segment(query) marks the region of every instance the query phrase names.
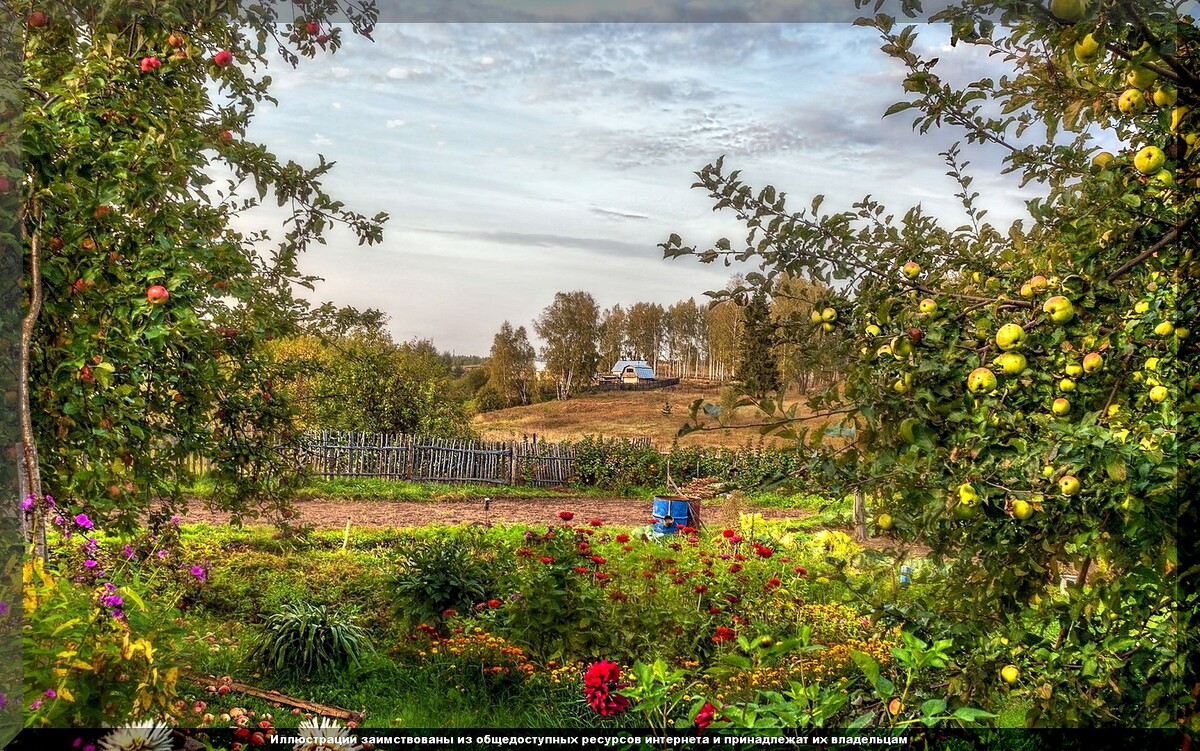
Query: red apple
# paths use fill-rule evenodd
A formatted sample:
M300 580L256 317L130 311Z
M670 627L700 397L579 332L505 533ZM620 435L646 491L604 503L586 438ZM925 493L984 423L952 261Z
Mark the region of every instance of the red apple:
M167 289L161 285L153 285L146 290L146 297L148 302L153 305L164 304L169 298L169 293Z
M213 62L219 67L227 67L233 63L233 54L227 50L221 50L213 56Z
M90 367L84 364L79 371L79 377L82 382L90 384L94 382L95 378Z
M6 175L0 175L0 193L4 193L8 191L11 187L11 183L9 179Z
M319 23L315 22L308 22L306 25L306 30L309 35L316 35L320 33L321 28Z
M320 34L315 41L323 45L329 41L330 37L328 34Z
M177 32L172 32L168 37L167 41L170 46L178 48L178 47L182 47L185 41L183 35Z
M140 63L140 68L142 72L147 73L152 72L161 66L161 62L157 56L148 56L143 58Z
M61 252L65 245L65 243L61 237L55 236L50 239L48 244L50 251L56 253Z
M28 14L26 18L26 23L29 28L39 28L47 26L49 23L49 18L45 12L37 10Z

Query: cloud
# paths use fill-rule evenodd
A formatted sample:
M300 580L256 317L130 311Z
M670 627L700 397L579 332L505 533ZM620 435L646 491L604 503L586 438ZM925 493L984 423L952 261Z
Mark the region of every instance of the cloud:
M407 124L405 120L399 119L388 119L385 124L388 129L391 129L403 127Z
M550 248L564 250L580 250L601 253L607 256L614 255L645 257L655 251L653 245L617 240L605 237L594 237L572 236L553 233L528 233L503 230L488 230L456 229L446 230L418 227L409 227L412 231L479 241L489 244L496 244L530 248Z
M387 77L391 79L400 80L404 80L409 78L412 72L409 69L397 67L393 67L387 71Z
M334 101L336 102L331 102L331 108L335 110L338 110L342 109L342 104L339 102Z
M349 77L352 73L351 69L341 66L335 66L330 68L329 72L332 77L338 79L343 79Z
M604 208L596 206L591 206L590 211L603 217L610 218L643 220L651 218L647 214Z
M489 66L493 65L496 61L494 57L487 55L480 58L479 63L484 66Z
M332 145L334 141L317 132L309 142L314 146L320 147Z

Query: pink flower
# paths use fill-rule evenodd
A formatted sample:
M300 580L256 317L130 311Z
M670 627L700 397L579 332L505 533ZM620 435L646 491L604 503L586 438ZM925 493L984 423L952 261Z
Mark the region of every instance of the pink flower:
M624 713L630 705L630 700L617 692L629 684L620 681L621 668L611 661L603 660L590 665L584 676L583 695L593 710L602 716L606 716Z
M694 723L699 731L702 732L713 722L716 716L716 707L710 702L706 701L694 718Z
M76 524L86 529L93 529L94 525L86 513L81 513L75 516L74 520Z

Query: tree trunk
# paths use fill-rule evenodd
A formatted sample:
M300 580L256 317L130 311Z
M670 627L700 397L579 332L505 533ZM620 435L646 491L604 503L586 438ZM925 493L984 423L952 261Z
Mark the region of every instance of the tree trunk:
M867 536L865 498L861 490L856 490L854 494L854 508L853 515L855 539L860 540L865 540Z

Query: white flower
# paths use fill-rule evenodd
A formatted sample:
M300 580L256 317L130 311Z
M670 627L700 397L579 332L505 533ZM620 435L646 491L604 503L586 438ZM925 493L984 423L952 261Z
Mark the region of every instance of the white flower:
M306 740L294 746L294 751L361 751L361 746L357 744L348 729L335 720L322 717L302 721L298 728L299 734Z
M104 751L170 751L172 747L171 731L170 727L151 721L118 728L112 731L100 741L100 748Z

